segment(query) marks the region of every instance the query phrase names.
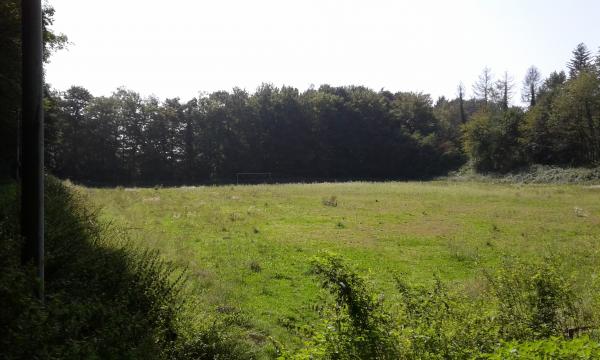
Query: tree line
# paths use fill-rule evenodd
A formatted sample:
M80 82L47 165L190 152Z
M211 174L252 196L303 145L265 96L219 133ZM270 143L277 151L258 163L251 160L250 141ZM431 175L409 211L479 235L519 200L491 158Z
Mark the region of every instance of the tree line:
M304 180L319 179L377 179L426 178L442 174L459 165L463 160L459 139L453 131L455 119L436 116L436 108L427 94L378 92L359 86L338 87L324 86L302 92L292 87L279 88L264 83L252 94L238 88L230 92L220 91L200 96L182 104L178 98L161 101L154 97L143 98L136 92L121 88L108 97L94 97L83 87L73 87L62 93L49 91L47 98L47 164L53 173L61 177L86 182L125 184L163 184L229 181L239 172L271 172L276 179Z
M48 171L62 178L96 185L118 185L191 184L233 181L238 172L270 172L275 180L294 181L367 179L371 180L426 179L445 174L469 162L479 171L506 172L535 163L566 166L596 166L600 160L600 54L595 55L580 43L573 52L566 71L555 71L545 79L533 65L527 72L522 83L521 99L527 106L515 106L516 82L507 72L495 79L490 69L485 68L472 88L472 96L467 98L465 86L461 84L454 99L442 97L436 100L424 93L379 91L360 86L322 86L301 91L292 87L263 84L253 93L240 89L202 94L188 101L143 96L122 87L109 96L93 96L86 88L75 86L63 92L45 86L46 167ZM1 148L0 169L3 174L14 173L18 166L18 141L20 106L20 32L17 1L10 0L0 6L2 20L0 50L8 56L0 57L0 144ZM66 45L66 37L47 30L52 23L53 8L47 6L44 13L46 55Z
M563 71L554 72L544 79L538 69L532 66L527 72L522 83L521 99L527 106L514 106L515 82L507 72L495 81L491 69L485 68L472 89L473 97L467 100L465 87L461 84L454 99L439 98L434 102L430 96L423 93L376 91L360 86L336 87L325 85L302 92L295 88L263 84L253 94L238 88L201 95L187 102L175 98L162 101L155 97L142 97L136 92L122 88L107 97L95 97L82 87L73 87L64 92L47 90L47 160L49 169L60 177L97 184L186 184L232 181L238 172L270 172L279 180L388 179L425 179L445 174L469 162L479 171L508 172L534 163L565 166L595 166L600 159L600 55L594 57L583 43L574 50L567 74Z
M531 164L540 164L566 166L596 166L600 164L600 51L595 58L583 43L576 47L568 64L568 75L563 71L553 71L545 80L534 66L529 69L523 82L522 100L529 104L526 108L514 107L510 108L506 106L506 95L501 95L499 102L495 101L480 108L463 127L463 149L478 171L506 172ZM495 89L486 84L485 71L474 88L484 89L493 95ZM510 88L510 82L501 82L503 90Z

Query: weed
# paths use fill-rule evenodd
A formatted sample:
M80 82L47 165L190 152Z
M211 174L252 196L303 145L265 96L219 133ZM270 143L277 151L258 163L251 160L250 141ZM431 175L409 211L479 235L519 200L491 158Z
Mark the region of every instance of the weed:
M255 261L251 261L249 265L250 270L255 273L258 273L262 271L262 268L260 264L259 263Z
M339 206L338 205L337 197L335 196L330 196L330 197L322 199L322 204L326 206L335 207Z
M273 279L280 280L292 280L292 278L290 276L277 272L273 275Z
M583 209L578 207L574 207L574 212L577 217L588 217L588 215Z

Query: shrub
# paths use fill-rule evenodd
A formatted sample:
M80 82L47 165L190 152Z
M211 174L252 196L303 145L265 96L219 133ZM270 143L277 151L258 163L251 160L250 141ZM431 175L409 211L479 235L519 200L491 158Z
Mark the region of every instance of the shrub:
M504 173L524 164L523 145L519 142L522 135L519 125L522 121L524 115L521 109L512 108L504 112L499 112L488 109L480 111L474 114L471 120L463 126L464 137L464 147L466 152L478 171L494 171Z
M262 268L260 264L256 261L251 261L249 265L251 271L257 273L262 271Z
M19 237L16 204L16 187L11 185L0 187L0 260L3 270L0 274L0 343L3 359L25 358L138 358L151 359L174 358L181 351L188 352L218 343L221 338L218 334L190 332L180 320L188 315L182 295L183 285L183 273L171 264L162 260L157 252L137 249L130 244L123 233L98 221L96 215L78 194L52 178L48 178L46 192L46 297L44 307L32 295L35 282L32 269L21 267L19 259L21 241ZM230 356L241 347L228 346ZM238 356L243 357L244 352L240 350Z
M506 343L493 354L484 354L479 356L478 359L500 360L521 359L544 359L567 360L577 359L582 360L590 360L600 358L600 343L593 341L588 336L584 336L571 340L567 340L557 337L541 340L525 342L512 342Z
M307 348L294 355L295 358L356 359L397 359L399 355L399 343L393 322L389 314L385 312L382 306L382 302L373 296L365 280L349 268L337 255L325 254L314 259L312 263L312 272L321 278L323 288L328 290L335 298L335 305L325 310L323 322L318 328L313 329L312 340Z
M600 345L585 337L575 342L565 341L564 336L578 335L573 329L591 329L593 324L584 324L579 314L580 302L555 261L547 259L541 264L526 264L516 261L506 261L502 268L488 277L491 291L476 300L451 291L436 277L432 287L415 286L396 275L396 285L400 295L399 301L386 307L382 299L375 296L366 281L335 255L326 254L315 259L312 266L313 272L321 278L323 287L333 295L334 302L321 311L323 322L306 333L311 339L305 348L293 356L283 351L283 358L316 359L480 359L541 358L592 359L599 350Z
M545 184L549 183L562 184L597 184L600 180L600 167L582 168L575 168L541 165L531 165L527 167L517 169L505 174L497 173L487 173L484 175L475 171L474 164L470 163L462 168L458 171L450 174L446 179L453 181L476 181L500 183L538 183Z
M501 269L494 274L487 275L491 287L491 291L497 302L497 321L501 328L502 339L514 340L525 340L546 338L552 336L560 336L569 333L569 329L577 328L583 325L575 306L580 300L576 295L569 280L562 273L555 259L546 259L540 264L525 264L513 259L507 259Z
M404 354L406 358L431 359L457 359L470 358L478 354L482 351L490 351L494 349L498 339L498 330L493 320L493 316L482 302L450 293L437 276L432 287L416 286L410 285L400 277L396 277L396 283L401 296L399 307L401 314L400 319L402 326L402 338L405 344Z

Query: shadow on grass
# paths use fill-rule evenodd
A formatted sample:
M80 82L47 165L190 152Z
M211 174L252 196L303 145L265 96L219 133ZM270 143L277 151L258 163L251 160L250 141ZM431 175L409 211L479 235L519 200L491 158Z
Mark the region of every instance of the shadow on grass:
M35 283L32 269L20 265L20 241L18 225L17 189L13 183L0 186L0 321L0 346L4 358L140 358L148 359L171 358L214 358L219 356L245 358L250 356L247 347L220 329L213 327L201 331L185 320L190 310L182 296L184 272L162 260L157 252L134 248L118 229L99 222L96 215L79 195L54 179L48 177L46 192L46 297L44 307L32 296Z

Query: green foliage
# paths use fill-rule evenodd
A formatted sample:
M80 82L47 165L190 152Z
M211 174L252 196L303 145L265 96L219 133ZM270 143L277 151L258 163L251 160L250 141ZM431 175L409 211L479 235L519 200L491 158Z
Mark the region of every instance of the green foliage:
M593 66L593 62L592 55L584 43L580 43L572 52L572 58L568 64L569 73L571 78L576 78L582 72L588 71L592 70Z
M571 64L571 75L568 80L564 72L553 72L544 83L540 91L537 104L530 109L526 116L526 120L523 127L523 146L529 162L568 166L596 166L600 160L600 74L592 69L587 50L579 45L575 52L575 57Z
M396 278L397 287L401 295L395 307L385 307L381 299L375 297L363 278L358 275L337 256L326 254L313 261L313 270L322 280L322 285L334 295L335 303L331 310L324 312L324 323L313 330L312 339L303 350L294 356L284 354L282 358L367 359L395 359L536 358L541 355L562 358L577 358L590 359L600 352L600 345L586 336L570 341L564 340L563 335L576 335L570 329L590 329L596 326L583 326L577 312L581 305L569 282L560 272L560 266L548 259L542 264L507 263L493 275L488 275L490 293L476 300L448 290L437 277L431 288L410 285L400 277Z
M382 299L375 297L362 278L355 273L338 257L327 254L313 262L313 269L323 280L322 285L335 295L336 302L332 312L326 314L325 323L313 337L313 342L297 357L301 358L309 354L318 358L349 359L392 359L400 358L439 359L472 357L484 349L490 350L494 348L497 332L492 321L474 306L465 305L465 299L451 296L440 281L436 280L433 289L409 286L402 278L397 278L397 287L401 295L396 314L392 315L384 308Z
M600 343L592 340L588 336L583 336L575 339L567 340L562 338L554 337L547 339L523 342L516 342L516 341L505 343L494 354L483 354L477 359L503 360L518 359L545 359L568 360L576 359L583 360L590 360L600 358Z
M0 179L14 173L16 169L18 120L21 106L21 24L20 20L21 2L16 0L5 0L0 3L0 55L0 104ZM51 28L54 16L54 9L45 2L42 9L43 21L44 61L47 62L54 51L64 48L67 43L66 35L54 33Z
M493 275L488 274L488 280L491 286L491 291L497 302L498 312L497 321L501 329L502 339L517 339L521 340L545 338L553 336L561 336L569 333L569 329L578 328L584 325L579 317L576 305L581 302L575 293L571 280L564 275L556 263L556 259L549 258L540 264L534 265L507 260L503 268Z
M459 294L451 294L437 276L432 287L418 286L411 285L401 278L396 277L397 288L400 293L401 329L402 339L405 344L404 357L410 359L416 358L423 359L455 359L470 358L482 351L494 349L498 336L498 326L494 321L491 313L483 300L470 299Z
M46 298L43 307L33 296L34 278L32 269L22 267L19 263L20 243L16 216L15 187L3 185L0 200L0 258L3 270L0 275L0 346L5 359L28 358L171 358L180 349L194 349L213 345L203 344L186 331L179 319L190 309L183 300L183 273L173 265L161 259L156 251L144 251L135 248L115 229L102 224L80 196L57 181L49 177L46 189ZM194 335L214 340L216 344L220 338L208 333Z
M455 172L450 173L447 179L451 181L472 181L498 183L527 184L595 184L600 181L600 167L584 168L565 168L557 166L539 165L534 165L519 169L512 172L503 174L499 173L491 173L483 174L479 173L467 165Z
M431 98L425 94L376 92L368 88L355 86L338 87L324 86L302 92L290 87L277 88L265 83L253 95L237 88L230 92L220 91L198 97L186 103L173 99L144 98L134 91L121 88L108 97L93 97L84 89L75 86L63 93L48 91L47 110L53 136L48 140L51 171L57 176L91 184L172 184L232 181L238 172L272 172L278 180L425 178L440 174L460 164L463 159L456 137L448 140L454 129L442 131L439 119L434 114Z
M549 132L553 135L553 150L558 153L563 159L575 165L596 164L600 161L600 80L595 72L587 71L581 71L578 76L569 80L556 97L551 105L553 110L548 123Z
M491 110L483 110L475 114L467 124L463 126L464 136L464 142L465 150L473 162L477 170L482 171L487 171L506 172L522 164L523 158L519 141L521 136L520 124L523 117L523 112L516 108L512 108L504 112L499 112Z
M487 183L439 181L431 182L339 183L182 187L178 188L77 188L102 208L102 216L129 230L132 239L142 245L160 249L163 256L188 269L192 297L198 301L202 310L218 317L224 314L240 314L240 323L229 328L239 328L242 339L248 339L265 354L270 346L270 338L280 343L290 354L303 347L303 342L313 338L312 327L320 328L320 315L327 317L325 311L333 312L335 301L319 301L325 292L307 271L311 260L321 249L344 255L346 265L367 278L378 296L384 294L384 308L401 325L402 305L393 274L402 272L404 282L431 292L431 273L438 274L449 297L466 306L451 311L474 316L473 323L490 316L495 301L481 268L498 269L505 255L517 255L526 263L535 263L543 255L554 254L561 259L566 278L583 300L580 309L591 308L592 287L587 284L600 265L597 220L600 213L600 191L597 186L567 185L533 185L517 183L492 184L503 179L487 179ZM587 169L570 170L567 176L558 169L544 167L537 177L515 177L515 181L564 181L589 179ZM326 207L320 202L334 194L338 197L338 207ZM464 326L469 331L486 331L485 325ZM253 272L251 262L258 262L261 272ZM456 332L463 327L452 326L451 320L446 329ZM585 320L583 324L594 325L597 321Z
M488 104L488 88L489 69L485 71L476 87L485 104L463 127L464 133L463 143L465 151L478 171L487 172L504 172L513 171L524 165L538 164L570 166L596 166L600 160L600 87L599 72L595 70L592 57L584 44L579 44L573 52L573 58L569 64L570 75L568 80L564 72L553 72L543 83L538 70L534 67L529 68L524 81L523 100L531 103L527 113L498 107L496 103Z
M335 305L332 310L327 311L319 332L313 336L313 342L303 351L293 357L298 358L351 359L397 359L399 354L397 331L389 314L384 311L381 300L377 299L372 293L365 280L353 271L336 255L326 253L312 261L312 271L322 279L322 287L328 290L335 298Z

